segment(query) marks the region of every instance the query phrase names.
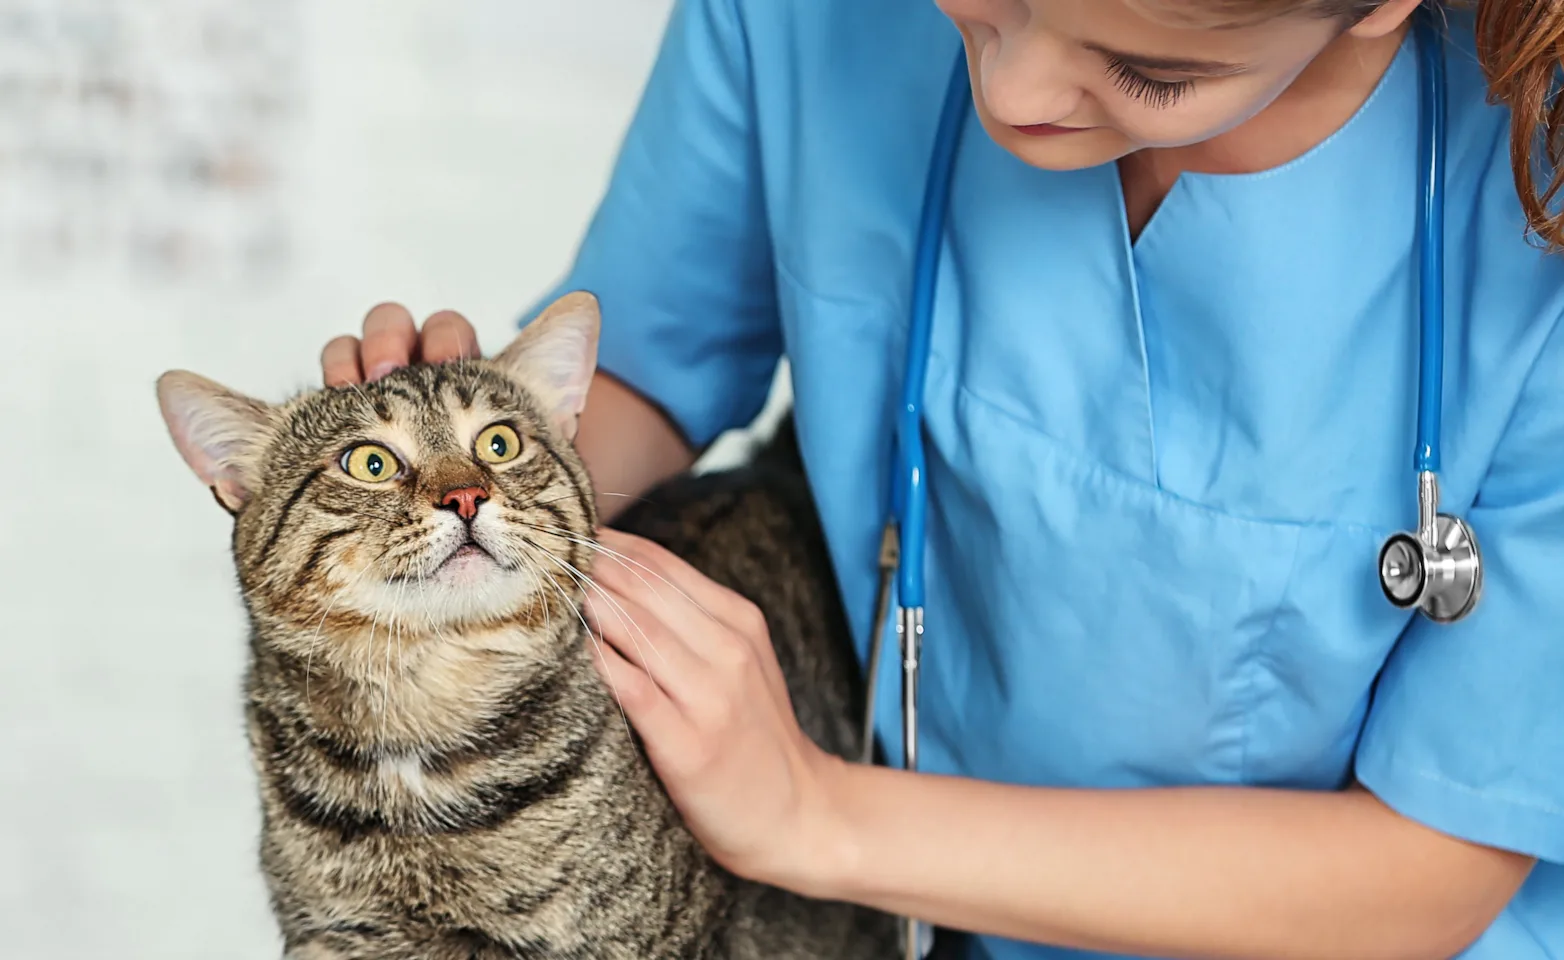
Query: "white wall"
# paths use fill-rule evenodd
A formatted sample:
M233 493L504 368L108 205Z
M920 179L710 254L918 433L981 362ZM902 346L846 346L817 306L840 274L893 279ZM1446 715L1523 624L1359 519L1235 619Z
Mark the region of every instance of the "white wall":
M8 960L276 958L278 951L253 856L258 820L238 701L244 630L225 545L229 523L179 461L158 417L151 385L164 368L186 367L271 399L316 382L318 349L380 300L399 299L421 314L449 306L467 312L490 348L509 338L516 315L559 276L581 234L654 53L670 0L0 0L0 528L0 955ZM191 186L204 162L215 186Z

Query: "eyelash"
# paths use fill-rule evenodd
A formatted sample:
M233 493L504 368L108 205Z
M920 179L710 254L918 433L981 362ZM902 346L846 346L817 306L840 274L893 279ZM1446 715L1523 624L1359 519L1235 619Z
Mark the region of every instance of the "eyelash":
M1108 58L1108 71L1116 87L1126 95L1155 109L1163 109L1173 106L1193 89L1193 81L1188 80L1175 82L1159 81L1147 77L1117 58Z

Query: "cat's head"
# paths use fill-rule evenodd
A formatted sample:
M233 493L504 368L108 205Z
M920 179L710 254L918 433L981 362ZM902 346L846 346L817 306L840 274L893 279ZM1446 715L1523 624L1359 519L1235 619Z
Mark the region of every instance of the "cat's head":
M571 443L595 365L599 320L597 300L588 293L572 293L555 302L494 359L406 367L372 383L311 391L276 406L249 398L189 372L169 371L158 382L158 398L170 433L187 464L235 519L233 553L251 614L287 627L349 631L356 625L442 629L503 622L558 595L585 572L596 516L590 481Z

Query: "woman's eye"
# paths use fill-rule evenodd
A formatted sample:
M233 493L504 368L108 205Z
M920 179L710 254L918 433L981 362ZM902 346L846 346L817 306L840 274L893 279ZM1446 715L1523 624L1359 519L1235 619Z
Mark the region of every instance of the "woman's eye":
M1194 84L1193 80L1171 81L1160 81L1148 77L1116 58L1108 58L1108 72L1116 87L1127 96L1157 109L1171 107L1192 91Z
M367 443L352 448L343 455L341 465L343 470L354 479L368 483L379 483L391 479L400 473L401 465L394 455L386 448L377 444Z
M515 459L521 451L521 440L510 426L503 424L494 424L481 431L475 443L475 453L480 460L493 464L502 464Z

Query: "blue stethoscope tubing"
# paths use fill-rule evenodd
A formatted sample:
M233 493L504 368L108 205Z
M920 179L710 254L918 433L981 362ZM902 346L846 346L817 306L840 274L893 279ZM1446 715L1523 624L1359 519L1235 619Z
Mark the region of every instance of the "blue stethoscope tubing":
M1440 450L1444 345L1444 166L1446 152L1447 92L1443 46L1427 16L1419 16L1415 24L1423 76L1419 105L1428 134L1422 139L1420 165L1422 172L1420 223L1420 358L1417 431L1414 468L1418 474L1440 470Z
M917 770L917 711L925 597L925 551L928 498L922 416L939 269L957 150L972 103L964 49L957 57L949 79L929 165L916 244L903 385L895 416L889 517L880 546L880 587L872 626L863 750L863 762L872 762L875 696L890 589L894 580L902 671L903 769ZM1444 165L1446 153L1447 96L1443 42L1424 10L1414 21L1420 55L1420 113L1424 135L1420 150L1419 261L1420 334L1416 442L1413 466L1418 477L1419 524L1416 533L1397 533L1387 540L1380 553L1381 588L1396 607L1415 608L1436 622L1451 622L1467 615L1475 605L1481 588L1481 566L1475 538L1462 520L1437 513L1440 458L1444 337ZM913 918L903 918L902 951L906 960L925 957L931 942L930 931Z

